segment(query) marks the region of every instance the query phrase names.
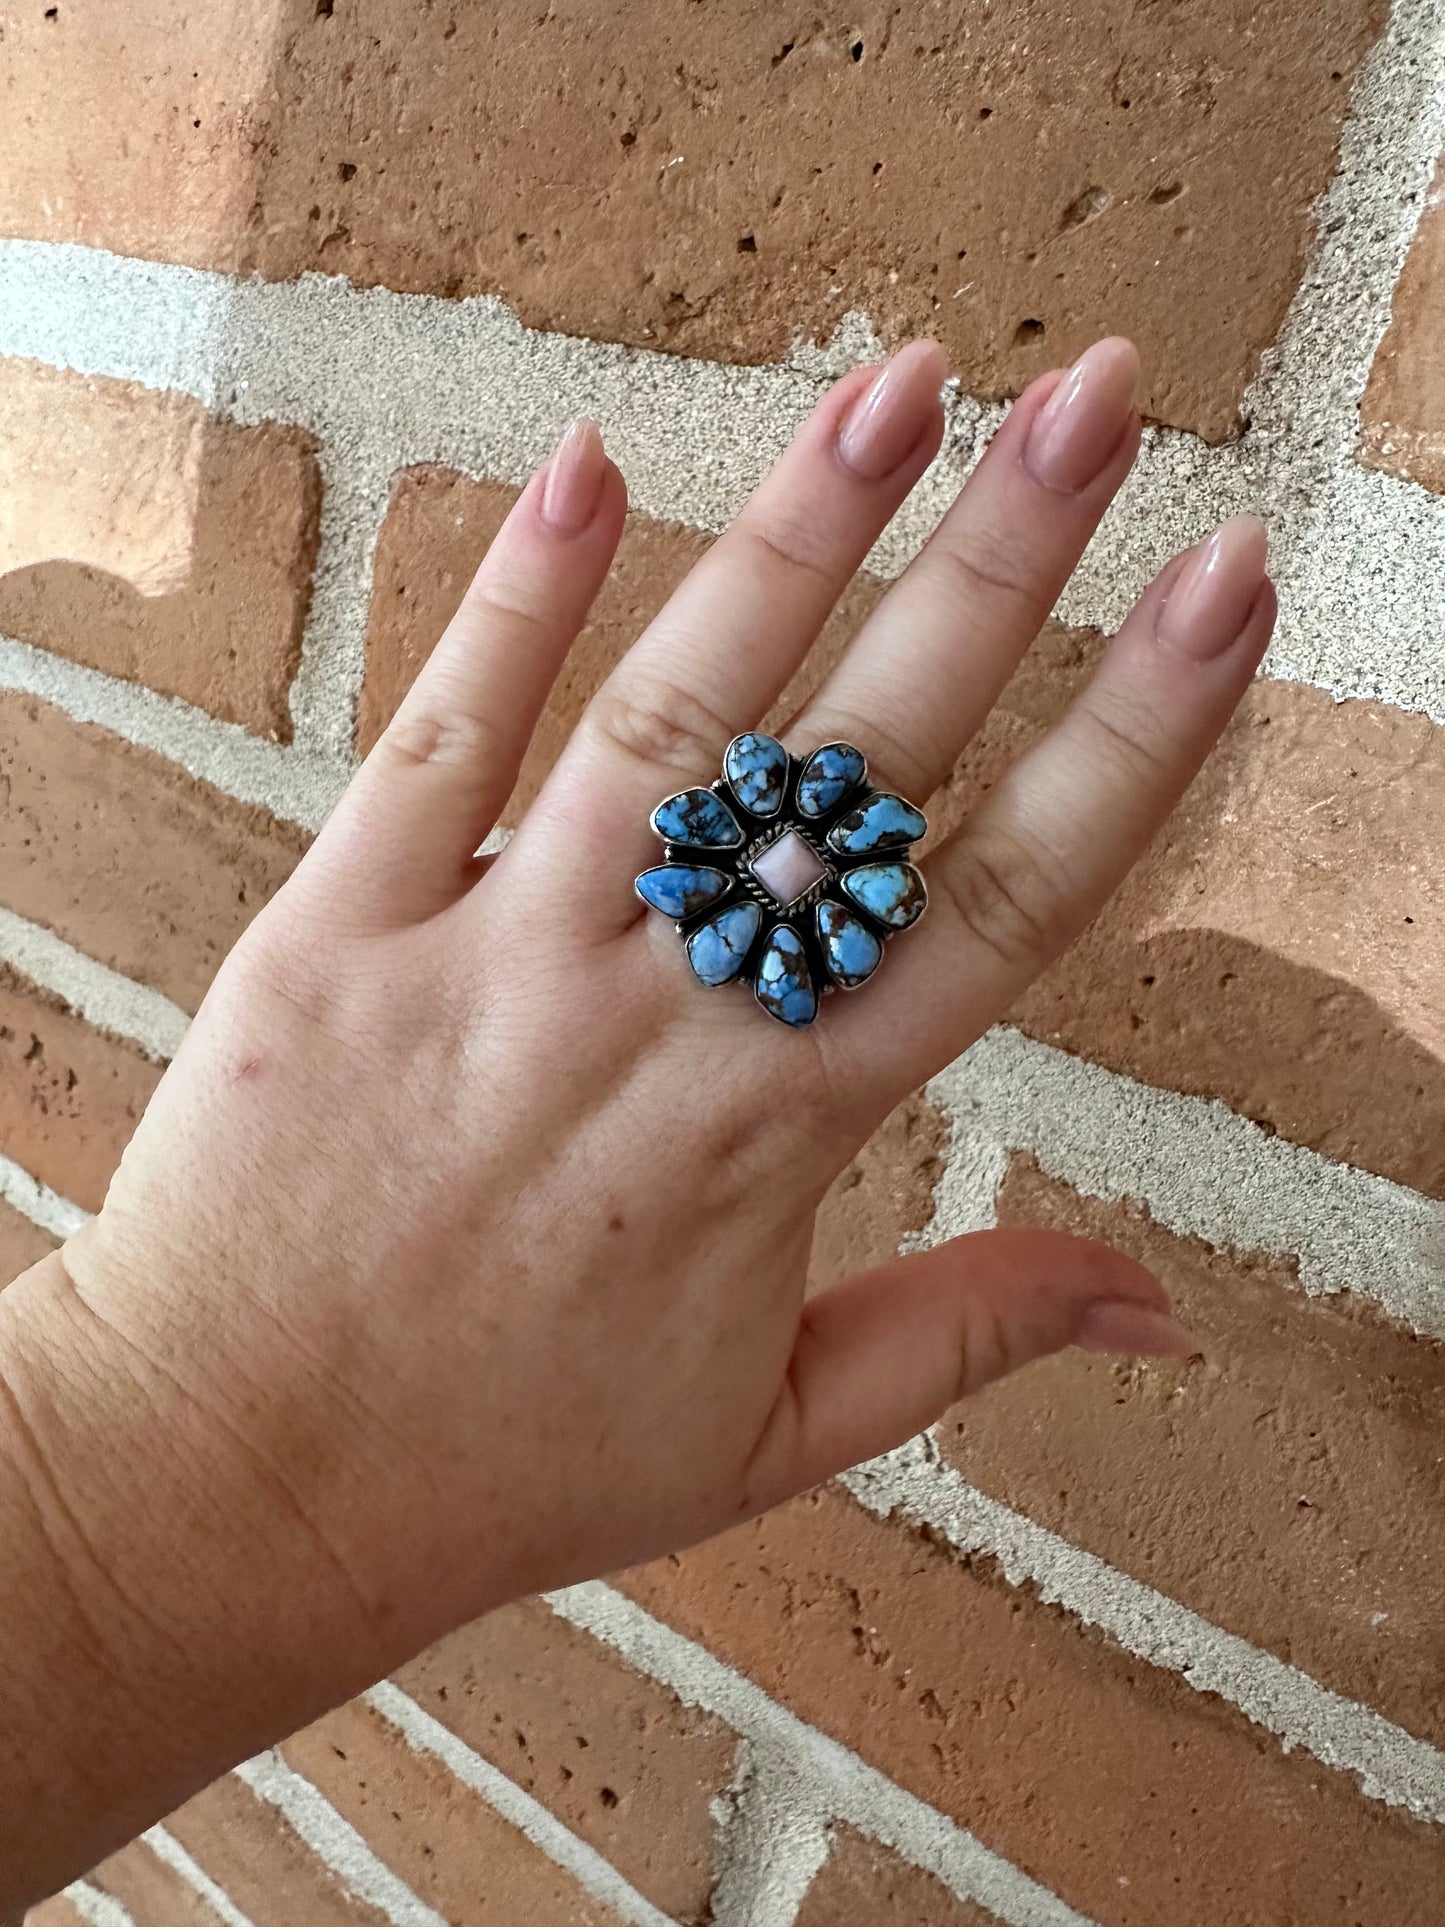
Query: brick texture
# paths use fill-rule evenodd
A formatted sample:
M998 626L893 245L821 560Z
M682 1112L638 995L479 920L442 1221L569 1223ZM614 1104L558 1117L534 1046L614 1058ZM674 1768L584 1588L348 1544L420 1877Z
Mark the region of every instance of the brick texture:
M294 868L307 842L304 833L189 777L175 765L27 695L0 691L0 784L8 798L0 833L0 905L49 927L103 963L162 991L193 1012L222 959L254 914Z
M521 1922L547 1922L549 1927L621 1927L621 1916L599 1901L431 1755L414 1750L394 1727L365 1705L354 1704L338 1710L286 1744L285 1759L318 1787L397 1875L445 1918L485 1927L514 1927Z
M111 1175L162 1071L134 1047L95 1030L62 1003L0 963L0 1151L64 1197L92 1212L100 1208Z
M57 1242L52 1236L5 1202L0 1199L0 1289L54 1249Z
M737 1740L715 1720L683 1708L667 1689L635 1673L609 1648L557 1618L540 1602L526 1602L496 1613L441 1642L398 1675L398 1683L431 1713L613 1863L635 1887L670 1917L690 1927L705 1921L715 1876L713 1852L716 1829L709 1804L726 1790L736 1770Z
M1253 685L1208 766L1144 860L1086 936L1021 999L1011 1015L1027 1032L1150 1083L1217 1098L1288 1138L1445 1197L1445 1014L1433 937L1445 905L1445 732L1423 716L1360 700L1342 703L1303 685L1261 679ZM938 836L960 820L1017 754L1058 715L1094 664L1100 644L1091 635L1050 626L930 812Z
M1223 1253L1161 1230L1140 1207L1084 1199L1019 1157L999 1194L999 1221L1073 1230L1132 1253L1163 1280L1202 1353L1183 1368L1143 1367L1075 1352L1060 1355L956 1408L939 1433L944 1453L972 1482L1121 1568L1439 1744L1445 1742L1445 1622L1434 1577L1445 1561L1445 1479L1437 1421L1445 1396L1445 1346L1417 1338L1350 1294L1308 1299L1294 1281L1290 1261Z
M1436 176L1394 297L1391 324L1378 350L1360 412L1360 456L1367 464L1416 481L1433 491L1445 490L1445 345L1438 320L1445 295L1445 167L1443 163Z
M827 1489L701 1547L623 1577L622 1586L647 1608L714 1650L808 1720L956 1820L1103 1927L1348 1927L1434 1927L1445 1853L1441 1830L1360 1797L1353 1778L1291 1753L1232 1708L1143 1663L1002 1579L988 1559L963 1560L940 1545L870 1516L843 1494Z
M1233 428L1240 394L1300 280L1315 198L1330 174L1352 74L1384 19L1383 1L1215 0L1194 10L1102 8L1071 13L1066 30L1046 0L989 13L949 0L910 20L874 0L835 21L736 1L701 11L678 0L612 16L601 47L592 15L503 3L480 11L421 1L401 21L384 0L269 0L180 18L149 0L118 13L95 0L25 11L8 29L0 223L9 231L288 277L315 267L402 289L448 294L499 292L536 325L745 362L784 354L798 331L826 331L850 308L868 312L889 336L926 328L943 338L972 391L1005 391L1110 327L1134 333L1145 349L1150 414L1218 437ZM122 128L106 108L117 90L133 105Z
M224 1927L224 1917L142 1839L110 1857L88 1875L88 1882L120 1903L136 1922L168 1927Z
M847 1828L836 1829L829 1856L810 1886L797 1916L796 1927L877 1927L979 1927L1001 1927L996 1916L975 1903L960 1901L933 1876L911 1865L887 1849Z
M287 690L297 662L316 549L321 484L310 437L277 424L246 428L211 417L190 397L53 370L29 362L0 360L0 446L7 482L0 523L0 632L187 701L264 735L289 737Z

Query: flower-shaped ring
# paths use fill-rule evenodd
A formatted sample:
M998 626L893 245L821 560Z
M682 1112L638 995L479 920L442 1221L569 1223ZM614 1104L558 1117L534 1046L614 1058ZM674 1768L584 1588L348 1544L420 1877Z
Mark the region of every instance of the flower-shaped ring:
M636 877L636 889L646 904L675 920L693 974L708 988L738 981L751 986L763 1011L791 1027L805 1026L815 1019L821 996L834 987L853 991L878 969L885 939L917 922L928 901L923 877L906 856L928 827L921 811L894 793L870 789L863 752L846 743L826 744L801 760L770 736L750 731L735 738L725 752L723 776L709 788L691 788L668 798L653 811L650 825L666 843L665 861Z

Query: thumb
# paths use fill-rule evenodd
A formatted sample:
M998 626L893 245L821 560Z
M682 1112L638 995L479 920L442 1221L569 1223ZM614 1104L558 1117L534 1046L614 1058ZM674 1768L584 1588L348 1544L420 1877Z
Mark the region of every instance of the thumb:
M1036 1359L1073 1344L1088 1350L1182 1357L1198 1348L1172 1316L1163 1287L1143 1266L1101 1244L1049 1231L1020 1229L973 1233L867 1273L804 1304L785 1380L751 1460L748 1500L762 1510L911 1438L958 1399Z

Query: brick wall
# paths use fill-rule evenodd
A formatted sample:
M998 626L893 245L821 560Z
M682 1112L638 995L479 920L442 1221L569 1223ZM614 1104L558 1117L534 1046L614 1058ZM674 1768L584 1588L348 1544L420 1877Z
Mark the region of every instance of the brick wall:
M813 1261L819 1285L913 1243L994 1221L1080 1228L1139 1253L1165 1278L1204 1350L1182 1367L1063 1356L947 1415L933 1436L684 1557L505 1609L213 1786L33 1916L50 1927L658 1923L909 1927L1437 1927L1445 1917L1445 1278L1445 338L1434 323L1445 258L1435 159L1445 144L1445 49L1431 0L1209 0L1195 8L863 4L845 23L739 1L588 12L369 0L253 0L229 9L39 0L6 14L0 158L0 796L0 1282L96 1208L127 1136L227 947L288 872L428 652L518 485L574 414L598 415L635 503L616 569L558 689L504 821L515 822L590 691L746 492L829 374L908 329L937 332L960 375L946 451L848 594L820 662L903 564L1022 380L1111 327L1140 339L1151 421L1138 473L1030 661L935 805L951 821L1059 708L1148 572L1220 513L1257 506L1270 520L1283 620L1269 663L1200 784L1118 903L994 1032L890 1120L827 1199Z

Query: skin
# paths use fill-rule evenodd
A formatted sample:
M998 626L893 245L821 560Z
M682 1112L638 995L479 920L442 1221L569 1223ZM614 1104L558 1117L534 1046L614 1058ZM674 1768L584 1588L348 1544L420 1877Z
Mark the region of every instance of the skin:
M446 636L306 860L228 959L131 1145L100 1216L0 1296L0 1598L9 1649L0 1702L0 1912L50 1892L231 1765L369 1683L451 1627L520 1594L598 1574L698 1541L908 1437L987 1380L1070 1343L1153 1354L1189 1350L1155 1279L1103 1247L1027 1230L964 1237L804 1303L803 1284L818 1201L893 1105L977 1038L1099 909L1191 779L1259 663L1275 614L1259 525L1240 521L1163 573L1110 646L1091 687L926 865L932 906L860 997L833 997L807 1032L775 1026L736 988L706 993L689 978L673 929L637 904L631 876L657 857L646 816L660 797L715 776L727 740L762 717L800 663L834 601L939 445L942 354L925 342L834 387L754 497L600 691L526 819L498 858L474 857L507 798L545 695L608 568L625 516L624 482L584 423L523 492ZM796 749L841 736L865 749L875 782L924 799L952 766L1032 639L1137 451L1133 349L1114 340L1024 394L957 503L784 737Z

